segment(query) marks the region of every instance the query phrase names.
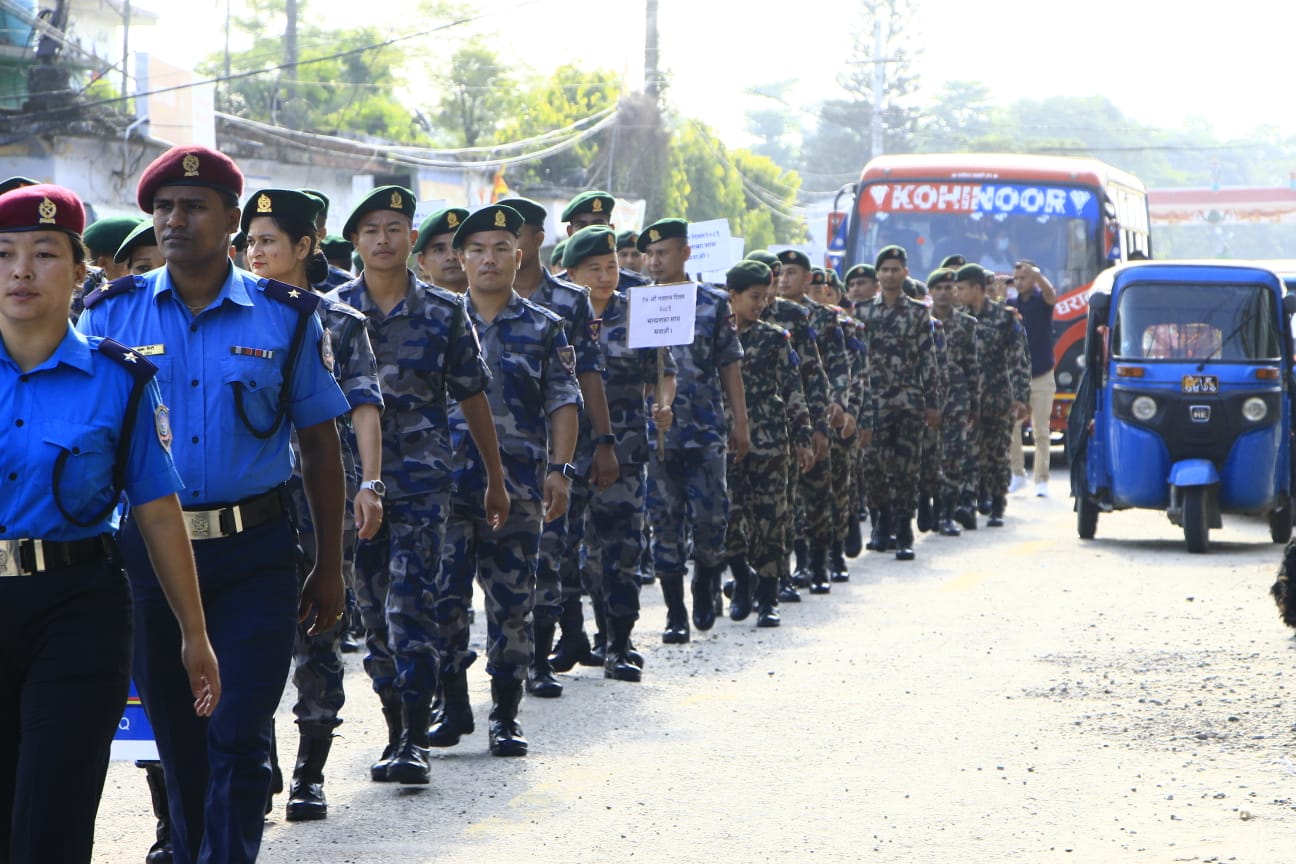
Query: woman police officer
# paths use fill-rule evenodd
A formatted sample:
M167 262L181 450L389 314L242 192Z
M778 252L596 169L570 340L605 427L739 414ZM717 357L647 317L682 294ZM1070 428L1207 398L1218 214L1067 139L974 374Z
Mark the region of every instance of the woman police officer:
M0 195L0 451L0 589L0 862L89 861L112 736L125 704L131 663L131 600L112 535L117 526L119 497L125 491L182 632L182 657L198 716L209 716L221 696L217 663L207 636L193 562L175 493L182 487L169 455L170 429L149 362L111 339L81 336L69 326L68 313L74 288L85 280L84 208L73 192L54 185L35 185Z

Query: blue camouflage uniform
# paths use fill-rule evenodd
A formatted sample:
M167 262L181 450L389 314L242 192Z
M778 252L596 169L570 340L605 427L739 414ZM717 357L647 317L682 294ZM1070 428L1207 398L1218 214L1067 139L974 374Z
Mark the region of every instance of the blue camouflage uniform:
M366 633L365 667L378 694L395 689L403 702L413 704L430 699L436 684L436 634L430 602L441 558L452 483L448 401L466 399L485 390L490 377L462 297L421 282L410 271L407 295L385 315L371 300L363 275L327 296L351 305L366 316L385 407L382 419L383 481L387 487L383 525L373 539L359 543L356 554L356 593Z
M210 640L221 664L224 693L210 719L196 718L180 653L180 631L159 584L137 526L129 520L121 532L122 552L131 583L135 613L134 677L155 734L166 773L176 862L254 861L259 850L271 777L269 762L271 722L286 683L296 625L299 592L295 532L289 516L284 485L291 475L290 432L334 420L349 407L326 364L327 352L313 294L230 267L216 299L194 316L174 290L167 268L119 280L86 297L77 328L90 335L111 335L153 361L164 402L171 406L174 462L185 485L180 501L187 510L212 512L238 503L241 513L259 513L229 534L234 518L209 523L210 535L192 541ZM299 323L303 336L290 379L284 379Z
M464 298L492 378L485 391L494 418L511 509L507 521L496 531L486 522L483 501L486 485L485 467L460 410L451 409L455 485L450 517L446 527L446 549L434 591L442 674L462 674L477 658L469 648L468 614L474 577L482 584L488 620L487 671L492 678L523 680L534 655L531 617L536 591L536 565L543 515L543 483L548 463L548 416L561 407L582 404L575 373L577 355L567 341L561 317L515 293L495 318L486 322L475 311L470 294Z

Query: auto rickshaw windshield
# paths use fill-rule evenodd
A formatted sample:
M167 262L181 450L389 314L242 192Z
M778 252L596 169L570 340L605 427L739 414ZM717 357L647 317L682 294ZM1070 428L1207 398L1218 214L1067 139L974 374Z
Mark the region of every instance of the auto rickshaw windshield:
M1151 282L1129 284L1120 295L1113 336L1116 357L1129 360L1208 360L1224 362L1274 361L1281 355L1278 313L1271 290L1263 285L1233 284L1181 284Z

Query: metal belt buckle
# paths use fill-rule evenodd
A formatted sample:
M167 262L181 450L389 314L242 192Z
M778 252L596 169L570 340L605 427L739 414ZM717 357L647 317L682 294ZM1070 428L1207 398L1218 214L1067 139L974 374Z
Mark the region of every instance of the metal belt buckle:
M20 540L0 540L0 578L20 576L25 574L20 557Z
M213 515L218 516L220 511L185 511L183 514L188 535L190 540L200 540L223 536L217 519L213 525Z

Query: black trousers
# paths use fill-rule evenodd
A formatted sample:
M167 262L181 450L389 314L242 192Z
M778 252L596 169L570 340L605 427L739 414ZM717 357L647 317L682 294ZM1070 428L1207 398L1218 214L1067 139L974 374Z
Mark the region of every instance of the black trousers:
M101 562L0 580L0 863L7 864L85 864L90 861L95 821L106 773L112 738L123 712L129 684L132 636L131 600L127 583L117 563Z

